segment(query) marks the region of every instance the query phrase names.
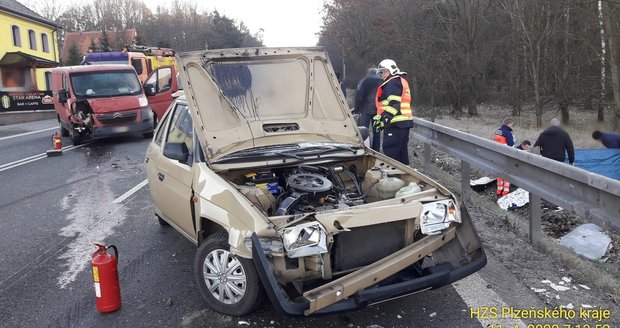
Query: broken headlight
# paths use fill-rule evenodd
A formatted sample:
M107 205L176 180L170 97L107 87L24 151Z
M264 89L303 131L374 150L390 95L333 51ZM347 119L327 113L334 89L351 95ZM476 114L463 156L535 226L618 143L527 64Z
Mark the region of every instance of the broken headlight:
M295 258L319 254L327 253L327 233L320 223L316 222L310 222L308 223L301 224L281 230L281 233L283 244L289 258Z
M448 228L451 222L456 222L460 223L461 221L459 213L455 203L451 200L443 200L440 201L424 204L422 211L420 220L421 230L423 234L430 235L438 234L442 230Z

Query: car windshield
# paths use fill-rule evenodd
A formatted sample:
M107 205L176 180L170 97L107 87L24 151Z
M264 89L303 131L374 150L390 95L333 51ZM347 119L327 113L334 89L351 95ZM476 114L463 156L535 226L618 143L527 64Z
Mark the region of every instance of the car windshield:
M134 71L122 70L124 71L104 71L77 73L71 74L71 81L75 95L78 97L110 97L130 95L138 95L142 93L142 89L139 81Z

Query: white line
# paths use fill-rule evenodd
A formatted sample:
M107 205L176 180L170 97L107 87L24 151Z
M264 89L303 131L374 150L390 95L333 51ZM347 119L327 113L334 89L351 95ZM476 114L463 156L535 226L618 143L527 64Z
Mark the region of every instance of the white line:
M120 203L129 197L143 187L149 182L147 181L149 180L145 179L137 185L113 201L113 203Z
M0 172L13 168L17 167L42 159L47 158L47 153L42 153L28 157L12 162L0 165ZM62 148L63 152L68 151L85 146L93 141L90 141L77 146L68 146Z
M0 141L23 136L37 133L42 132L48 131L56 129L59 129L57 125L56 127L49 128L40 130L23 133L9 136L3 137L0 138Z

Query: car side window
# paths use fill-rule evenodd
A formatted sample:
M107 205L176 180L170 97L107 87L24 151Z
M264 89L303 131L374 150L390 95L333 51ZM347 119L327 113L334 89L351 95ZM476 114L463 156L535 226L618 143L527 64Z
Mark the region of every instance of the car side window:
M193 136L193 123L190 115L188 106L180 104L176 106L175 111L172 116L166 139L166 143L173 142L185 143L189 152L191 158L194 149ZM191 161L187 162L191 164Z
M168 122L172 116L173 115L166 115L164 119L164 120L158 123L158 129L156 133L156 137L155 137L154 141L156 144L161 146L162 142L163 142L163 138L165 134L164 132L168 123Z

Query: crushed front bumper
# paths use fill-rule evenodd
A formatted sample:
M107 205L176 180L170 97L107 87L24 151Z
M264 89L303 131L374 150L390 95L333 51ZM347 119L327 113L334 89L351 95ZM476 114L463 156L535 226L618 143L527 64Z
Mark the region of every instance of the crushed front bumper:
M408 295L424 290L438 288L463 278L479 270L486 265L487 260L483 250L479 243L472 249L471 243L463 243L462 238L458 236L460 230L470 230L464 233L475 233L468 216L466 208L462 206L462 217L463 221L460 226L447 229L440 234L426 237L385 258L347 275L306 292L298 300L292 301L280 287L277 282L265 253L256 234L252 234L252 252L254 262L266 292L274 307L284 314L300 316L330 314L349 311L365 307L371 304ZM378 284L384 279L395 276L399 272L390 272L403 267L412 265L428 254L449 243L463 246L465 253L469 252L468 256L469 260L467 264L456 267L446 262L439 263L432 267L425 269L424 276L388 284Z

